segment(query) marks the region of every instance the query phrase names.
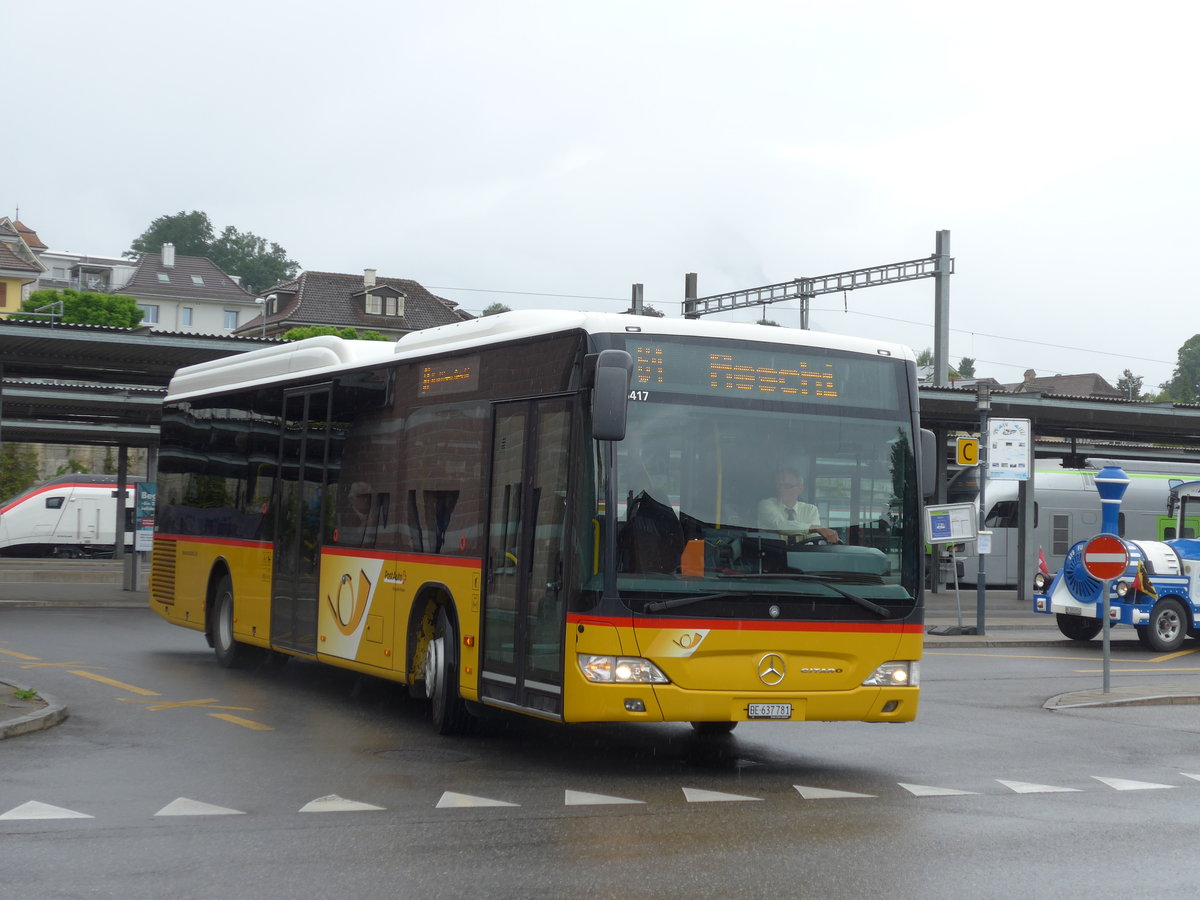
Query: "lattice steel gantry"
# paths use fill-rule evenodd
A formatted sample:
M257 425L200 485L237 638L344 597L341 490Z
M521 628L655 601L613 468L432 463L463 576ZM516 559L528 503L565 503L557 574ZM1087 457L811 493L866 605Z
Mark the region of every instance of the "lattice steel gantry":
M691 273L686 277L683 313L686 318L697 318L704 315L796 299L801 301L801 328L809 328L809 303L814 296L935 277L935 341L934 354L935 384L942 385L948 383L948 334L949 276L954 273L954 258L950 256L950 233L947 229L936 232L936 250L931 257L813 277L803 277L780 283L703 297L696 297L696 275Z

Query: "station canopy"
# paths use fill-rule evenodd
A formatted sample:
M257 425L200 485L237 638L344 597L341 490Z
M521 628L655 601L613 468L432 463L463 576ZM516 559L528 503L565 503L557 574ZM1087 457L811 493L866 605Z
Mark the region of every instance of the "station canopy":
M252 350L278 341L226 336L189 334L98 326L35 323L0 320L0 442L22 442L117 445L148 447L157 445L162 401L170 378L178 368Z

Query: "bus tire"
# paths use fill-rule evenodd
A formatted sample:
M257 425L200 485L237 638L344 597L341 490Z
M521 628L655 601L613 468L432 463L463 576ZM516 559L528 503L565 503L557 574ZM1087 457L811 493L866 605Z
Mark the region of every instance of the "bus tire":
M1060 631L1065 637L1077 641L1089 641L1102 631L1103 623L1100 619L1088 618L1060 613L1056 615L1057 624Z
M430 641L427 652L425 670L426 691L431 703L432 720L436 731L444 735L462 734L466 732L472 720L459 693L458 676L458 636L445 607L440 607L436 614L434 638Z
M211 627L213 647L218 663L224 668L244 668L257 660L256 648L236 641L233 636L234 595L230 576L226 574L218 581L212 606L212 622Z
M1189 619L1182 603L1176 598L1168 597L1159 600L1152 609L1148 624L1136 627L1139 640L1147 648L1156 652L1172 652L1179 649L1187 635Z
M729 734L735 729L738 723L735 721L727 721L721 722L709 721L703 722L699 721L695 721L690 723L695 732L699 735L704 736L716 736Z

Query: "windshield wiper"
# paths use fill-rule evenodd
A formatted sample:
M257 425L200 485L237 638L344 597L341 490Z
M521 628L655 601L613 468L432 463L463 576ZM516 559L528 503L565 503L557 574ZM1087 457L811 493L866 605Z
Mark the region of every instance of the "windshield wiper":
M647 603L643 609L649 612L657 612L680 607L711 599L722 599L737 596L745 596L739 592L722 592L710 594L687 596Z
M892 612L885 607L843 589L835 584L827 577L802 573L790 572L783 573L754 573L742 575L726 576L730 577L756 579L778 579L802 581L818 584L831 590L883 618L893 618Z

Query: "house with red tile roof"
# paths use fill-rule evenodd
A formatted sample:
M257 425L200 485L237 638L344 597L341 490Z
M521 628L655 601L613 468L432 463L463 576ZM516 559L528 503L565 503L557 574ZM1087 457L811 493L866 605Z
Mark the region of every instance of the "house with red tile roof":
M296 278L265 291L265 311L238 328L236 333L246 336L280 337L291 328L327 325L343 328L351 327L362 333L371 329L391 338L397 338L410 332L469 319L470 315L458 309L455 302L432 294L417 282L409 279L378 277L375 269L365 269L363 275L306 271Z
M18 222L7 217L0 217L0 318L19 310L23 299L28 296L38 279L46 270L26 241L25 234L29 234L39 244L36 235Z

